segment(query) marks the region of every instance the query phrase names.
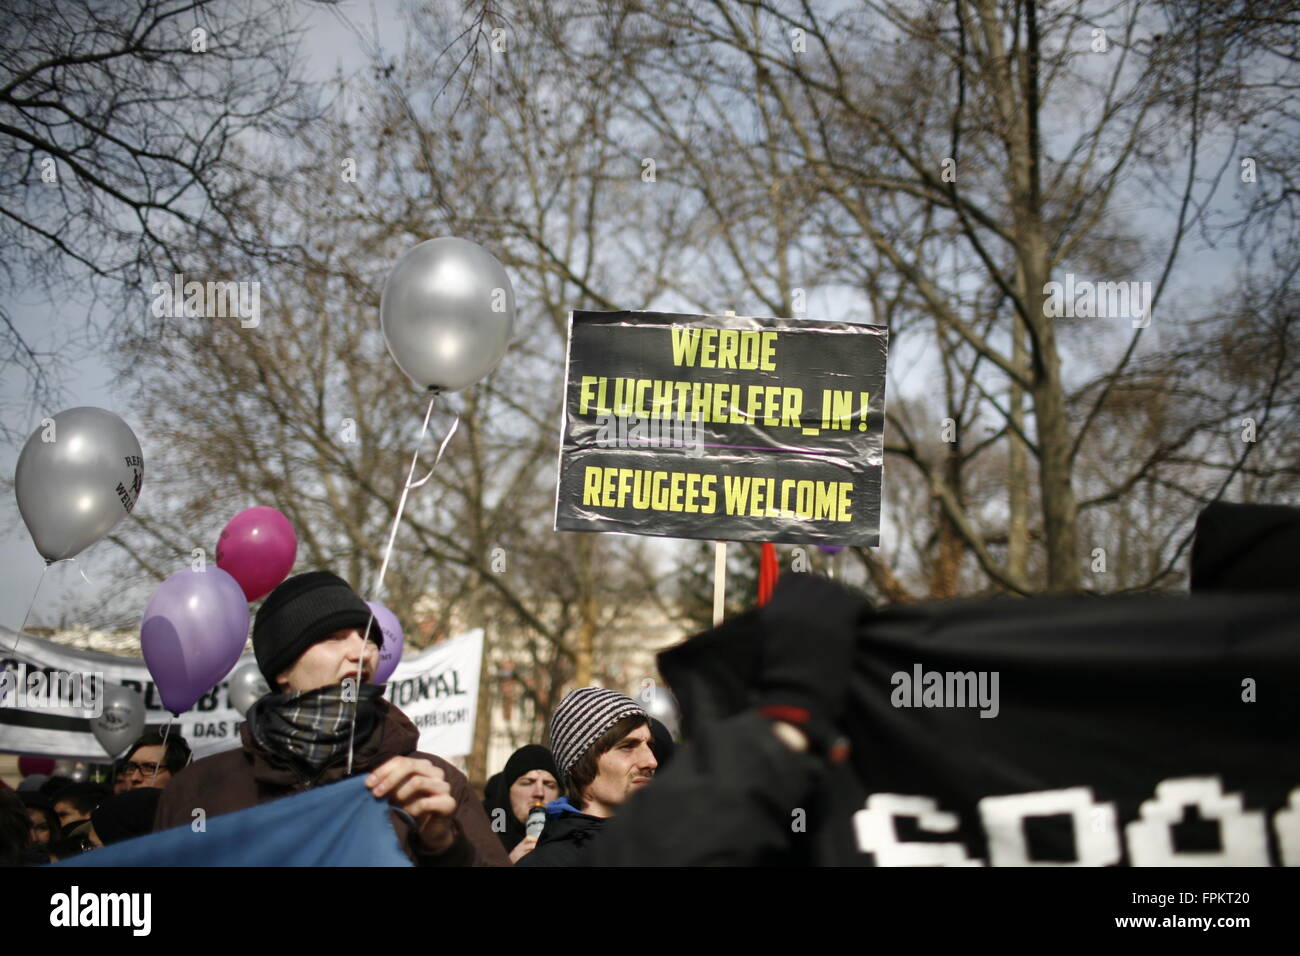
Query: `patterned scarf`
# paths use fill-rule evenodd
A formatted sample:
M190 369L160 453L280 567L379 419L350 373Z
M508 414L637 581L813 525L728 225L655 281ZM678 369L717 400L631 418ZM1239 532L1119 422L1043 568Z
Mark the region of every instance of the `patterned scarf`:
M356 708L356 726L354 748L359 748L366 742L377 726L377 701L385 690L381 685L364 684L357 690L355 703L344 699L344 686L340 684L303 692L266 695L250 708L247 717L254 740L266 752L315 779L332 766L346 762L349 741L352 709Z

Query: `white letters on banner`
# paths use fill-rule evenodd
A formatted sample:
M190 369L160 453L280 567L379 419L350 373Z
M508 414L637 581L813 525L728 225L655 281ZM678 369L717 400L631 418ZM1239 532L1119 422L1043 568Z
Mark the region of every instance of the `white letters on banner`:
M1138 819L1127 824L1122 830L1132 866L1270 866L1266 813L1245 808L1242 793L1225 793L1217 775L1164 780L1156 785L1154 798L1141 803ZM976 806L987 841L991 866L1111 866L1121 862L1122 850L1115 803L1095 800L1090 787L1071 788L984 797ZM898 839L896 820L911 817L922 833L955 834L959 828L958 815L941 811L935 798L877 792L869 797L864 808L852 816L858 851L874 854L878 866L984 866L984 860L970 858L963 842L909 841ZM1070 816L1076 857L1070 861L1032 859L1025 835L1026 819ZM1275 813L1273 822L1283 866L1300 864L1300 788L1290 791L1287 808ZM1194 808L1202 819L1217 822L1221 849L1213 852L1177 850L1173 828L1184 821L1188 808Z

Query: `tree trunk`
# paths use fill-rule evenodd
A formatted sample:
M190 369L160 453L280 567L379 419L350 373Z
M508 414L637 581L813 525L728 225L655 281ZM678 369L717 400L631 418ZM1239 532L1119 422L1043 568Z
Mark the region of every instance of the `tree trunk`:
M1034 408L1041 454L1040 467L1040 485L1047 553L1048 573L1047 591L1051 593L1073 592L1081 589L1081 576L1077 540L1077 506L1071 482L1070 437L1060 379L1060 367L1050 320L1045 320L1040 330L1043 372L1034 389Z
M1019 436L1025 426L1024 389L1013 379L1010 392L1009 417L1012 428L1009 432L1008 477L1008 502L1009 506L1007 562L1009 574L1016 580L1027 581L1028 551L1028 515L1029 509L1027 448ZM1017 369L1027 369L1027 357L1024 326L1013 309L1011 318L1012 328L1012 362ZM1033 301L1024 285L1023 272L1018 271L1019 294L1024 302Z
M959 575L962 559L965 554L965 544L958 529L952 519L939 507L937 518L938 530L938 557L932 579L931 596L938 599L948 599L958 596L960 589ZM957 495L961 491L961 445L959 440L947 445L944 466L945 480Z
M1036 0L1025 3L1025 41L1018 65L1020 77L1020 108L1006 118L1010 124L1009 151L1019 270L1023 276L1026 295L1022 302L1029 329L1033 334L1033 399L1037 439L1040 449L1039 476L1048 569L1047 592L1054 593L1076 592L1082 587L1077 545L1077 509L1071 482L1071 444L1052 319L1044 315L1043 290L1049 275L1049 247L1044 235L1040 182L1040 161L1038 72L1039 64ZM995 58L1010 65L998 26L987 30ZM984 4L991 26L993 21L992 4Z
M491 713L494 702L492 692L494 684L492 677L492 657L490 653L489 629L485 627L483 650L481 662L476 715L472 751L468 758L466 774L471 785L481 794L489 774L487 766L488 753L491 736Z

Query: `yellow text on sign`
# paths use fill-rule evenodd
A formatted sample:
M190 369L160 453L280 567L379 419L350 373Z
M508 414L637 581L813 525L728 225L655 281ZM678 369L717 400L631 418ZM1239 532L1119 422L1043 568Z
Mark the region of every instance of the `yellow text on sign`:
M725 515L845 522L852 521L852 482L785 479L724 475L721 502L718 493L718 476L692 472L592 466L584 468L583 507L642 510L696 514L717 514L720 502Z
M672 328L673 364L708 368L776 371L775 353L777 333L773 331L753 331L725 329Z

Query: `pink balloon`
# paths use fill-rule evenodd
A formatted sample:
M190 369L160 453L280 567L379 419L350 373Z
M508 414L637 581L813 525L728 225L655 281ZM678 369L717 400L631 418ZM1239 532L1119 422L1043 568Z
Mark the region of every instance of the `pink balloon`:
M284 515L274 508L259 506L243 510L231 519L221 533L216 550L216 565L231 575L239 584L249 602L259 599L272 591L291 572L296 556L296 538L292 525Z
M383 641L380 651L380 660L372 680L373 684L382 684L387 682L401 658L404 645L404 633L395 615L383 605L376 602L366 602L376 617L371 627L379 626L383 634Z

